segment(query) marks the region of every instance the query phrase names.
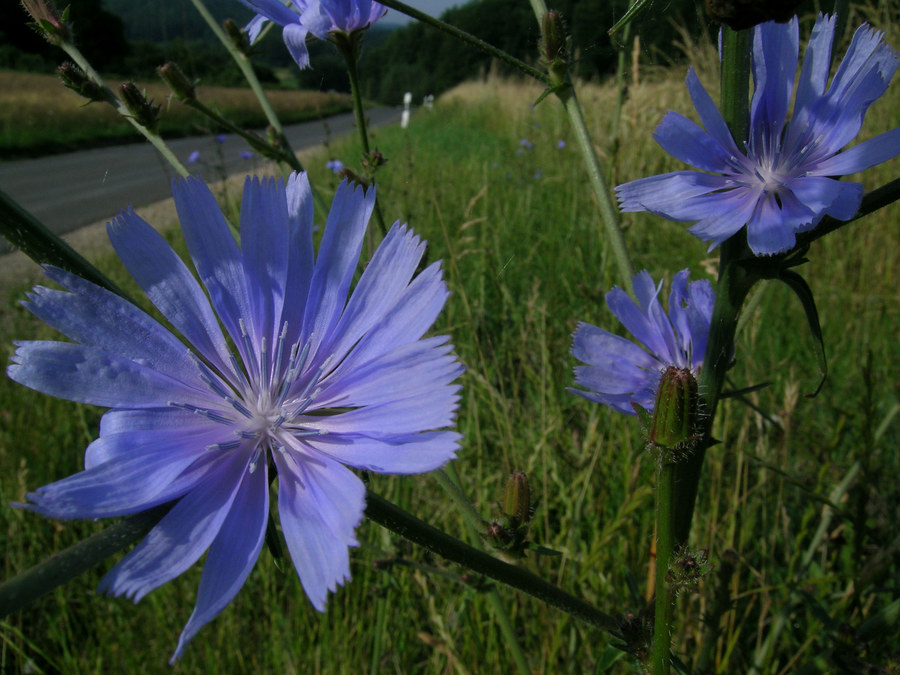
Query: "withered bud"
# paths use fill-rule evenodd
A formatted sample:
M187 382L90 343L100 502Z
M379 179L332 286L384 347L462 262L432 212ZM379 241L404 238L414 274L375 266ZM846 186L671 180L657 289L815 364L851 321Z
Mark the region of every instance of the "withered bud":
M518 471L510 475L505 489L503 511L508 520L510 529L516 529L529 522L531 515L531 495L528 480L525 473Z
M22 0L21 4L24 9L34 20L32 26L52 44L57 45L71 41L72 36L68 23L68 6L61 15L52 0Z
M57 72L63 84L76 93L92 102L98 102L106 100L103 94L101 87L87 76L83 70L73 63L68 61L63 63L58 67Z
M194 100L196 96L194 85L190 82L186 76L176 63L172 62L168 62L157 69L161 78L171 90L177 99L183 101Z
M224 30L229 39L238 50L245 55L249 55L251 46L248 34L231 19L226 19L223 23Z
M681 449L689 441L695 439L695 433L698 426L698 415L699 401L697 380L689 369L670 366L663 372L659 385L648 434L648 441L655 446L672 449Z
M155 133L158 127L158 123L160 106L147 99L144 93L140 91L133 82L123 82L120 87L120 94L125 105L131 116L143 126Z

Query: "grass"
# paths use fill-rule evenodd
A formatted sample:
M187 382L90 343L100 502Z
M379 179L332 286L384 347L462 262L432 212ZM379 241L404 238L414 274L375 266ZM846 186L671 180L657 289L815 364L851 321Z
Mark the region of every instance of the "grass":
M141 141L142 137L109 105L98 103L85 105L85 100L62 86L58 78L48 75L0 70L0 158L9 159L67 152L77 149ZM305 91L271 90L266 94L284 124L315 119L353 109L349 96L344 94ZM137 83L148 97L161 105L160 132L165 138L213 133L219 131L207 118L172 99L168 88L160 82ZM198 99L238 125L247 128L264 128L269 124L250 89L200 86L198 90ZM115 92L119 83L107 82Z
M637 423L566 392L571 383L570 336L578 320L618 330L602 299L615 280L584 175L561 112L550 100L532 109L538 90L518 82L492 80L459 87L430 111L417 112L408 130L379 129L374 143L390 161L380 174L379 198L387 220L405 219L429 241L429 259L442 259L452 295L435 331L449 332L467 369L458 425L466 438L457 465L467 491L486 520L495 517L507 475L516 469L527 472L541 501L531 529L531 540L562 553L558 558L530 557L521 563L611 613L639 612L644 602L651 558L653 468ZM898 206L889 207L816 243L803 269L817 300L830 362L829 379L817 399L804 398L819 381L799 302L775 283L764 285L739 337L732 387L769 382L769 387L723 404L715 432L723 442L708 452L692 538L717 568L679 602L675 652L689 664L697 657L718 594L726 609L714 626L711 672L744 673L767 640L773 647L761 666L764 673L862 672L858 658L885 670L896 664L899 540L896 533L900 432L897 420L900 355L896 337L900 304ZM353 581L331 597L326 614L312 611L289 564L282 571L266 551L235 601L194 639L179 667L185 672L507 673L512 662L480 585L368 521L358 530L362 546L351 553ZM94 589L110 562L0 623L0 672L171 672L166 663L195 598L200 565L136 604L97 596ZM26 491L80 470L83 448L95 437L101 410L48 399L5 380L0 383L0 502L22 501ZM582 92L599 150L618 182L678 167L647 134L667 109L691 111L680 73L654 72L631 85L618 144L609 141L611 88L589 87ZM609 639L520 594L500 589L534 673L634 672ZM716 260L678 224L639 214L626 218L626 236L637 266L666 279L688 264L694 278L710 277ZM5 507L0 510L3 574L6 578L102 527L102 523L60 523ZM462 519L434 479L426 475L404 479L374 476L371 488L451 533L465 533ZM21 292L1 300L0 353L11 354L13 339L50 337L51 332L14 305ZM896 87L869 112L864 135L897 126L900 90ZM328 153L352 167L360 152L351 141L333 144ZM895 177L896 160L862 177L869 189ZM116 260L107 256L97 262L116 282L136 292ZM857 462L860 475L834 504L828 498ZM317 168L312 178L322 190L334 185L332 176ZM735 561L734 575L724 575L729 558ZM786 628L772 637L780 616Z

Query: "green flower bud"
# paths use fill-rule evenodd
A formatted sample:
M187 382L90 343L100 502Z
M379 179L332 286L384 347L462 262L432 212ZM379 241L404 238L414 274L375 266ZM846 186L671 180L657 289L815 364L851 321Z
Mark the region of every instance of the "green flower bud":
M173 62L168 62L158 68L159 75L177 98L182 101L194 100L196 96L194 85L187 78L181 69Z
M247 33L231 19L226 19L223 24L224 30L229 39L236 48L244 55L249 55L251 47Z
M64 62L58 67L57 72L63 84L76 93L92 102L101 102L106 100L101 87L87 76L84 71L72 62Z
M139 90L133 82L123 82L120 88L120 94L125 105L130 114L143 126L155 133L158 127L158 122L160 106L154 104L146 98L145 94Z
M683 369L669 366L662 375L659 385L648 433L648 440L652 445L672 449L682 448L688 442L696 439L696 431L698 427L698 413L699 401L697 381L690 369Z
M565 80L570 59L571 41L567 34L562 16L556 11L549 11L543 15L541 22L541 31L542 35L540 43L541 60L555 84L562 84Z
M505 489L503 512L508 519L510 529L514 530L529 522L531 518L532 511L530 487L525 473L516 471L510 476Z

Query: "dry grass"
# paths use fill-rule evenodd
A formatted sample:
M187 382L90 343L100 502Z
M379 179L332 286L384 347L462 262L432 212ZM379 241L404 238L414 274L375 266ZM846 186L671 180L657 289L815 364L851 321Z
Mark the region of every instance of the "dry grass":
M136 132L108 105L97 103L85 105L85 100L64 87L55 76L0 70L0 151L2 158L67 151L75 148L139 138ZM267 95L279 118L286 123L318 118L351 108L350 97L344 94L290 90L270 90ZM267 122L254 95L249 89L203 86L197 89L199 99L238 125L258 128L266 126ZM150 99L161 105L161 133L166 136L181 136L215 131L206 118L169 97L169 89L161 83L137 83ZM121 83L109 81L108 85L115 92Z

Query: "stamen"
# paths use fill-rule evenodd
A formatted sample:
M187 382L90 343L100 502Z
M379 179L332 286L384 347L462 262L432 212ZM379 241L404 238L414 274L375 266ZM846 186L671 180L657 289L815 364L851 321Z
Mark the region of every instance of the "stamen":
M205 446L206 451L226 451L231 450L236 448L240 445L240 441L237 439L233 440L219 443Z
M169 401L167 405L177 408L186 410L207 418L214 422L231 425L234 421L220 413L219 412L185 403L181 403Z

